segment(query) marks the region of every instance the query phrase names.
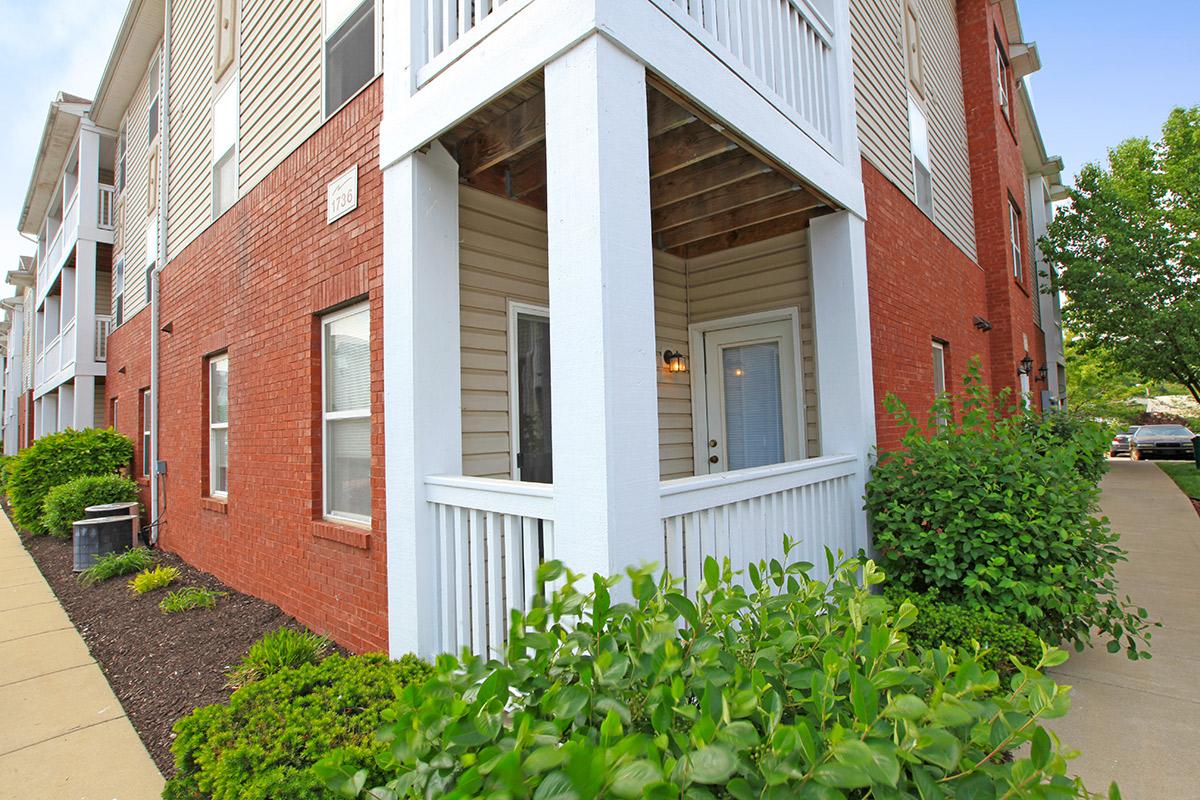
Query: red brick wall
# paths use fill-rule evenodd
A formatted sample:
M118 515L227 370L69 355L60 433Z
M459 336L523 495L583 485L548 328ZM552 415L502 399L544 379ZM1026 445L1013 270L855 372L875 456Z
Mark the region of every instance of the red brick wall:
M354 651L387 649L382 378L382 176L378 169L378 127L382 109L382 81L375 82L309 139L168 265L161 279L161 324L173 330L161 335L160 458L167 460L160 544L241 591L260 596ZM373 331L372 432L373 523L368 530L322 521L319 313L361 297L370 299ZM206 357L224 350L230 358L229 491L227 502L207 498ZM120 431L136 435L136 393L148 356L148 309L115 333L110 344L108 396L120 395ZM356 163L359 171L359 208L332 224L326 224L326 184ZM127 376L114 380L114 368L128 361Z
M107 424L131 438L134 444L134 458L129 467L130 475L136 479L141 489L141 501L148 512L150 508L149 482L142 477L142 465L147 456L143 451L142 423L140 393L150 385L150 310L148 305L114 331L109 340L107 355L107 372L104 386L105 396L105 412ZM116 410L118 419L113 419L113 399L117 400Z
M903 432L884 409L884 397L892 392L922 419L926 416L934 397L932 345L935 339L945 342L946 386L957 387L971 357L982 356L985 379L989 376L990 334L974 328L973 317L987 315L985 277L982 269L937 228L923 212L871 164L863 160L863 177L868 213L866 227L868 282L878 439L880 450L896 447Z

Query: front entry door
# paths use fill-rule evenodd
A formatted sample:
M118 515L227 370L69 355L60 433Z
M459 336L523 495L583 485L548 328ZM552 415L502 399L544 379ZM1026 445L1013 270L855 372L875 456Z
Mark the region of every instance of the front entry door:
M750 468L796 460L803 457L799 433L798 386L796 371L796 347L793 326L789 319L707 331L704 335L705 372L704 381L707 415L706 462L710 473Z
M528 482L552 483L551 392L549 319L545 312L532 309L514 311L513 329L514 353L509 366L516 373L510 388L516 394L512 406L516 416L515 426L515 479Z

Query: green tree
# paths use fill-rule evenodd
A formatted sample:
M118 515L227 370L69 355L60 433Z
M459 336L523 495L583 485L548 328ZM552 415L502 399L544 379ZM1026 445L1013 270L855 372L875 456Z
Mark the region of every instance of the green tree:
M1173 110L1157 143L1145 138L1129 139L1109 151L1107 168L1092 163L1083 168L1071 193L1071 205L1061 211L1041 244L1048 261L1059 269L1059 285L1068 298L1063 310L1065 324L1078 334L1084 349L1101 348L1121 370L1134 372L1147 380L1179 383L1200 402L1200 108Z
M1129 425L1145 407L1131 402L1133 398L1146 395L1148 389L1157 395L1156 386L1143 382L1140 375L1120 367L1110 353L1103 347L1086 347L1072 334L1066 333L1065 354L1070 367L1067 374L1068 383L1067 390L1071 411L1080 415Z

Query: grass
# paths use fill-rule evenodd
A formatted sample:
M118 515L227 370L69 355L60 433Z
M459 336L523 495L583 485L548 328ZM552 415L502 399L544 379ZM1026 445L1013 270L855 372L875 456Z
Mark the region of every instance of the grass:
M93 566L81 572L78 578L80 584L89 587L110 579L148 569L154 564L154 557L151 551L144 547L139 547L124 552L111 554L98 558Z
M128 583L130 590L138 596L167 586L176 580L180 575L180 571L177 567L160 565L152 569L146 569L136 575Z
M214 608L218 598L226 595L226 592L219 592L201 587L187 587L176 591L171 592L160 602L159 607L163 613L175 613L197 608Z
M1158 462L1159 468L1175 481L1181 490L1190 497L1200 498L1200 472L1192 462Z
M328 638L314 633L284 627L267 634L250 647L249 651L238 666L229 672L227 686L236 689L284 669L300 667L305 664L315 664L324 656L330 645Z

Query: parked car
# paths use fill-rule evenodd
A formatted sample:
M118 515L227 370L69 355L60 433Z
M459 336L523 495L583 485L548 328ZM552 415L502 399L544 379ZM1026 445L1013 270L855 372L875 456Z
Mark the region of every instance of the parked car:
M1165 424L1140 426L1130 439L1130 452L1132 460L1140 460L1153 457L1182 458L1192 458L1194 434L1182 425Z
M1122 454L1128 455L1130 452L1130 439L1136 433L1140 426L1132 426L1126 430L1115 434L1110 445L1110 456L1115 457Z

